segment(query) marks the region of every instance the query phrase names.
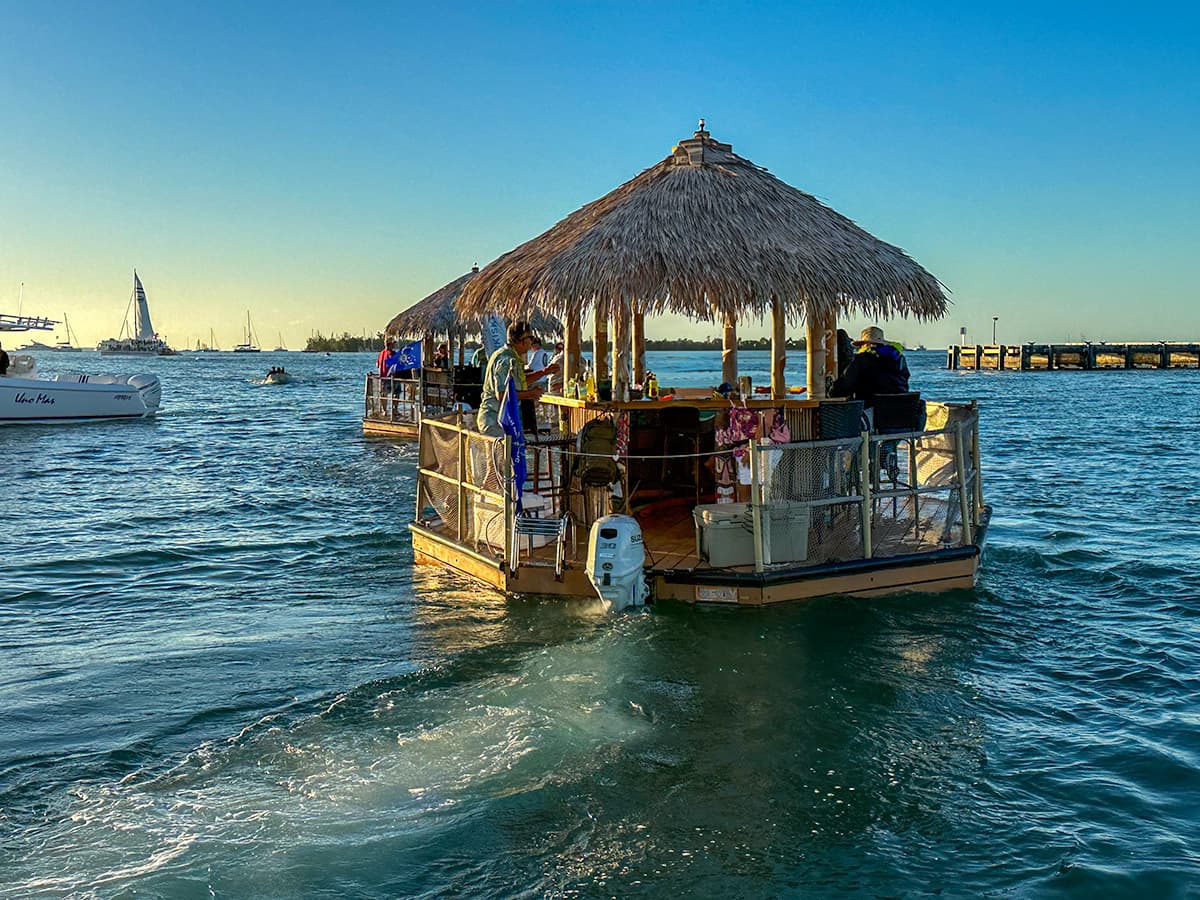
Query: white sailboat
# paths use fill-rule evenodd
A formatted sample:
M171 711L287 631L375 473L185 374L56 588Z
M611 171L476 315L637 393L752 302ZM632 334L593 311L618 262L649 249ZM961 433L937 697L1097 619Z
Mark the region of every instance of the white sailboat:
M247 316L245 335L245 341L235 346L232 352L245 353L252 352L254 353L261 352L257 341L257 337L254 332L251 323L249 310Z
M149 356L175 355L175 351L154 332L150 317L146 295L142 284L135 270L133 290L119 336L101 341L97 348L102 355ZM128 318L130 308L135 307L135 328L130 327Z
M278 345L274 348L275 352L285 352L289 349L283 343L281 331L278 334Z
M82 348L73 344L77 338L74 334L69 323L66 313L64 313L64 329L66 332L66 339L57 341L52 349L55 352L82 352Z

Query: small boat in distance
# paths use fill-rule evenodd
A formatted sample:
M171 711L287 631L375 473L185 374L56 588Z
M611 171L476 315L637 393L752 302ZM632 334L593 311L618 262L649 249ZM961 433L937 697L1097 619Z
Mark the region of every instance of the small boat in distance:
M77 340L73 333L65 312L63 321L66 334L66 339L57 341L51 349L55 352L82 352L83 348L75 345L73 341Z
M282 338L281 331L278 336L278 345L274 349L275 352L287 352L288 348L284 344Z
M135 269L133 289L125 317L118 337L104 340L98 344L97 349L102 356L118 355L131 356L166 356L175 355L175 351L154 331L151 321L145 291ZM129 310L135 306L135 327L131 327L129 321Z
M232 352L239 353L244 353L251 352L256 353L261 352L260 348L258 344L257 337L252 328L249 311L247 311L247 318L244 342L237 345L233 348Z
M273 367L267 374L264 380L264 384L274 384L278 385L291 383L293 377L282 367Z

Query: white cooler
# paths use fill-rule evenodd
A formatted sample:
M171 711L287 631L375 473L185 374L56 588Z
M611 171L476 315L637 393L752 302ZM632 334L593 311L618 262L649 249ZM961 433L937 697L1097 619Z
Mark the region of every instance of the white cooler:
M719 503L694 506L693 513L695 524L698 556L716 567L725 567L754 564L754 553L752 525L748 515L748 503Z
M697 554L715 567L754 565L753 522L749 504L745 503L702 504L693 510L696 531ZM760 513L763 536L765 565L807 560L810 517L809 504L793 501L776 501L762 506Z

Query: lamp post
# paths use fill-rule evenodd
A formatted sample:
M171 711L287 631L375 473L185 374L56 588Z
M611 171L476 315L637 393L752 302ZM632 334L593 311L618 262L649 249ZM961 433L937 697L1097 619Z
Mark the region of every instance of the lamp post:
M998 316L993 316L993 346L997 345L996 344L996 331Z

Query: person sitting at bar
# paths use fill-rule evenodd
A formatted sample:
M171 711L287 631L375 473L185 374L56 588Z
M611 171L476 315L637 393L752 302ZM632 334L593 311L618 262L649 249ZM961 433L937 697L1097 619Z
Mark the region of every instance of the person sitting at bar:
M558 366L553 364L547 368L526 373L523 361L532 344L534 335L529 323L524 321L516 321L509 325L507 332L507 344L495 352L490 358L484 375L481 401L477 419L477 427L480 432L491 437L503 437L504 431L499 422L499 414L510 373L514 379L518 400L537 401L545 391L539 387L528 388L528 381L558 372Z
M527 357L527 364L530 370L540 370L549 372L550 355L543 347L539 337L535 335L532 339L531 348ZM530 383L536 387L540 387L544 390L549 389L549 376L547 375L539 379L530 379Z
M559 341L555 343L554 353L550 360L551 364L559 366L561 369L565 362L565 346L563 341ZM562 394L564 386L561 373L550 376L549 387L551 393Z
M863 329L860 339L852 343L857 349L845 372L834 382L829 391L830 396L862 400L866 409L871 409L874 405L876 395L905 393L909 391L909 371L902 350L902 345L887 341L881 328L873 326Z
M440 343L437 347L432 362L432 367L439 369L448 369L450 364L449 351L448 343Z

